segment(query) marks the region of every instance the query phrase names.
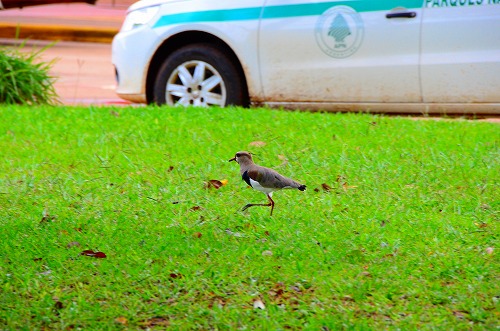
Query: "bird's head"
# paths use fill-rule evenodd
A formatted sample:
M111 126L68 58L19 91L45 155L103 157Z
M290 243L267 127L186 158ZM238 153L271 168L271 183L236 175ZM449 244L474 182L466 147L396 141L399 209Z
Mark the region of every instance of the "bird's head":
M235 161L239 164L245 163L249 163L253 162L252 159L252 157L250 153L245 151L239 151L241 152L237 152L233 158L229 160L229 162L234 161Z

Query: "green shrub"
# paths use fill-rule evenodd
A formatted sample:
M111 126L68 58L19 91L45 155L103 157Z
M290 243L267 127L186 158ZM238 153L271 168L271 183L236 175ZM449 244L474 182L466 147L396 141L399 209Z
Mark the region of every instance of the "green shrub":
M48 46L32 52L21 52L26 43L24 42L17 47L0 47L0 103L15 104L54 104L57 100L57 95L53 86L54 78L49 75L49 71L52 66L53 62L47 62L37 61L38 55L45 50Z

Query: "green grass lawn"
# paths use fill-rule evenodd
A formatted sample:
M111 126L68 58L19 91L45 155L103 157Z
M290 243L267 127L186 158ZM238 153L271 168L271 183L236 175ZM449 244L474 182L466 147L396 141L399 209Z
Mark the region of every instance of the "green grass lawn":
M2 106L0 114L0 330L120 330L152 329L195 330L492 330L500 328L500 266L499 262L500 178L500 128L498 124L458 120L425 121L358 114L326 114L231 108L217 109L78 107L28 107ZM307 191L276 191L273 217L267 207L256 207L240 212L245 203L266 203L264 194L248 188L239 176L239 165L228 161L239 150L253 151L256 163L270 167L307 185ZM227 179L227 184L217 189L207 187L207 181ZM105 259L80 254L85 249L106 254Z

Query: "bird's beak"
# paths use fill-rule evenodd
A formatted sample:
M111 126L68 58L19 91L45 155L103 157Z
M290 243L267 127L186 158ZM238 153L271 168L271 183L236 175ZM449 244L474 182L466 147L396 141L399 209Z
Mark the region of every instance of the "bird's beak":
M236 157L233 157L233 158L228 161L228 162L235 161L236 161Z

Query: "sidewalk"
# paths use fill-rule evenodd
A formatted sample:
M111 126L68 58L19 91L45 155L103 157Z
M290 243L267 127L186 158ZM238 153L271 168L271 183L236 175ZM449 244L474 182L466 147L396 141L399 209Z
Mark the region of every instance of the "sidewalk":
M115 34L119 31L128 7L136 1L132 0L97 0L95 6L83 3L45 5L5 10L0 10L0 38L14 39L19 28L19 39L76 41L110 43Z

